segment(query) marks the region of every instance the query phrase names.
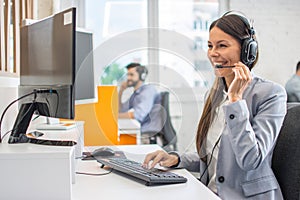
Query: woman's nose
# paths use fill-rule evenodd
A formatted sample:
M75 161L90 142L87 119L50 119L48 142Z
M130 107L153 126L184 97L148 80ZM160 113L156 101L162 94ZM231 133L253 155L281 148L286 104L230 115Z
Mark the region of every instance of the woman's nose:
M208 55L211 57L214 57L219 56L219 52L214 48L212 48L208 51Z

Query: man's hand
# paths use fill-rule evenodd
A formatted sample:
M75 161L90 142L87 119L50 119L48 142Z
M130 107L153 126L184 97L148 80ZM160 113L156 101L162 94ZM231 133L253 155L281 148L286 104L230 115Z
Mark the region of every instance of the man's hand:
M120 91L123 91L128 88L128 86L127 81L125 81L121 83L120 87Z

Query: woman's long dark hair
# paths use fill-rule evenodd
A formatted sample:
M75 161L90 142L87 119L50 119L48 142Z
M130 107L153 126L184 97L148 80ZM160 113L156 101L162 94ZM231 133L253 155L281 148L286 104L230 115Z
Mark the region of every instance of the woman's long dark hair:
M210 91L205 103L199 123L196 138L196 144L197 150L201 158L204 159L205 154L200 150L203 150L202 146L205 145L204 141L206 141L208 131L215 118L216 114L216 110L220 105L223 100L223 90L228 90L226 85L225 80L222 76L221 78L216 78L216 79ZM250 37L249 28L248 26L239 15L234 14L230 14L221 17L212 23L209 30L215 27L217 27L237 40L242 47L243 40ZM250 70L253 68L256 63L257 59L252 65L248 66ZM253 37L255 40L255 35ZM258 54L257 57L258 59Z

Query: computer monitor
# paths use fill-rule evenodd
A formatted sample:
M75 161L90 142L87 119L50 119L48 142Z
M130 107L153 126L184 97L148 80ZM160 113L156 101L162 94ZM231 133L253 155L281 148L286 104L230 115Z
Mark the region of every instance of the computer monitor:
M82 104L91 103L95 103L97 99L97 94L94 80L94 70L93 37L93 33L87 30L81 28L77 28L76 31L76 65L75 88L75 105Z
M76 68L75 70L76 52L76 8L71 8L29 25L21 27L21 58L19 95L20 101L20 109L8 142L11 143L17 143L28 142L37 143L37 141L26 136L26 132L30 123L33 114L37 112L41 115L49 117L59 118L74 119L75 90L74 88Z

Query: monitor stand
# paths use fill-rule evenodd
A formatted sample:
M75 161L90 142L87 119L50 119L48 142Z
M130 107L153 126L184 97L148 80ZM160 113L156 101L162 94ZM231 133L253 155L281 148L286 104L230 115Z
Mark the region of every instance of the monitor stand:
M68 130L76 127L76 123L72 121L60 121L60 119L56 118L47 117L46 119L46 123L41 123L36 125L36 129L39 130Z
M43 103L38 103L34 101L30 103L23 103L21 106L16 119L14 125L12 132L7 142L11 144L16 143L29 143L45 145L60 146L71 146L76 145L76 142L71 140L70 141L66 140L61 140L63 141L57 140L39 139L37 138L27 137L27 130L31 121L31 119L35 111L39 111L39 113L45 113L46 111L47 110L42 110L48 106Z

